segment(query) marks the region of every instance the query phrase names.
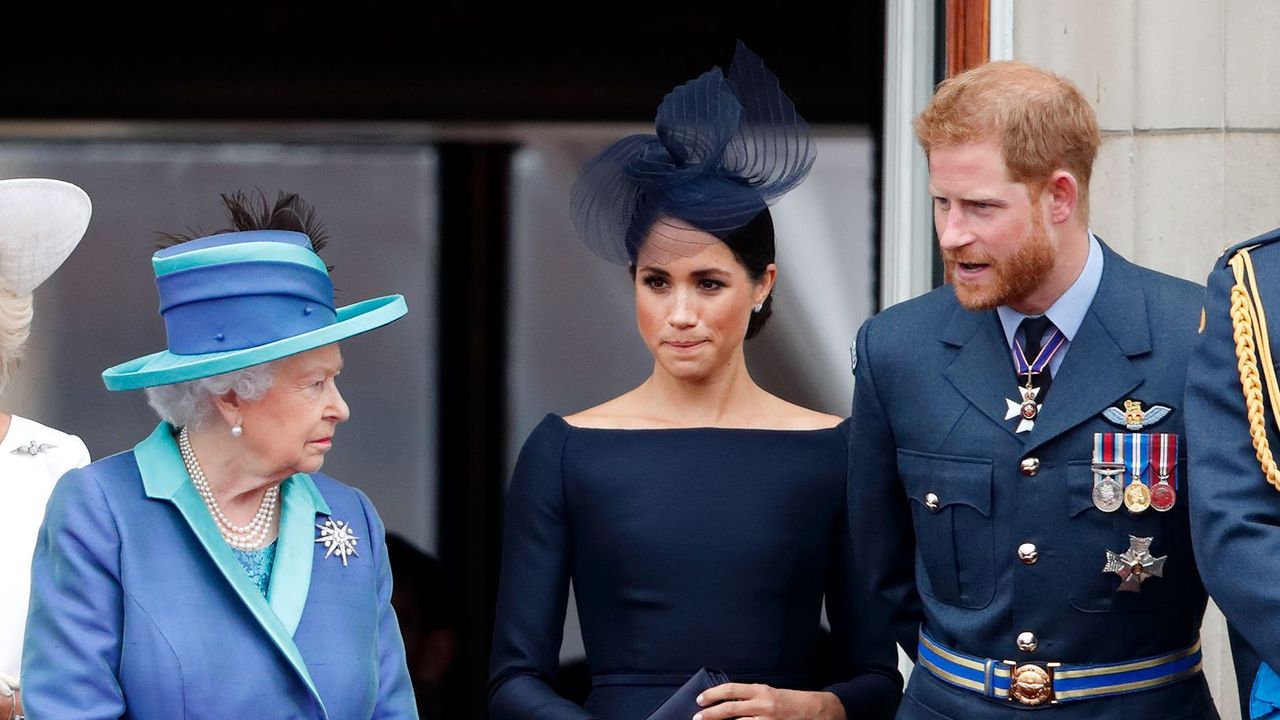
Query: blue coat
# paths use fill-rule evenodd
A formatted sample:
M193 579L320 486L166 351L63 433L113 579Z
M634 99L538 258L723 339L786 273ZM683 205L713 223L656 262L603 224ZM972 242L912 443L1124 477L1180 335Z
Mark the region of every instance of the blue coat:
M1187 390L1187 425L1192 473L1207 480L1193 484L1191 524L1197 557L1205 583L1237 634L1233 639L1238 684L1243 694L1251 692L1252 717L1280 718L1280 680L1270 668L1280 668L1280 629L1273 620L1280 609L1280 494L1265 479L1252 444L1237 360L1230 304L1235 277L1227 262L1235 255L1235 247L1223 255L1210 274L1207 285L1204 328L1191 358ZM1280 229L1237 246L1258 246L1250 252L1257 277L1260 296L1268 315L1273 352L1280 356L1280 324ZM1272 453L1280 452L1272 407L1267 410L1266 427ZM1270 666L1258 667L1258 656Z
M390 603L391 580L382 524L365 495L324 475L296 475L282 483L280 533L268 600L251 581L221 537L187 475L168 425L163 424L132 451L116 455L64 475L53 492L33 562L32 596L23 661L24 704L32 720L163 720L225 717L353 720L417 717L400 635ZM313 540L327 517L349 522L359 541L346 566Z
M1197 639L1206 598L1192 555L1185 497L1169 512L1105 513L1093 507L1091 462L1094 433L1124 431L1104 419L1103 411L1131 399L1173 407L1173 412L1148 432L1183 433L1185 367L1199 316L1201 292L1195 285L1133 265L1104 246L1104 267L1099 287L1056 375L1033 431L1016 434L1017 420L1006 420L1007 398L1017 397L1010 351L995 311L973 312L961 308L950 285L888 309L865 323L857 335L849 498L855 556L874 593L893 608L892 624L899 643L914 659L921 623L937 641L972 656L999 660L1113 664L1186 648ZM1206 683L1198 672L1187 680L1139 693L1065 703L1052 710L1053 718L1216 718ZM1025 708L946 685L922 668L912 674L899 717L1008 718ZM1117 592L1119 576L1103 572L1107 550L1125 551L1131 536L1155 537L1154 554L1168 556L1163 578L1148 579L1138 592ZM1020 651L1017 637L1031 631L1038 642L1033 652ZM1020 560L1019 547L1034 543L1039 557L1030 565ZM1023 473L1022 461L1039 461L1034 473ZM1185 493L1187 476L1180 462L1181 492Z

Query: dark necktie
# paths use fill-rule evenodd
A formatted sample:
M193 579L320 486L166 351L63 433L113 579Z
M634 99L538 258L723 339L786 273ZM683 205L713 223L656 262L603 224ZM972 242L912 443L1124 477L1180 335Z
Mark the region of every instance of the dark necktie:
M1045 315L1024 318L1019 327L1024 339L1024 353L1028 363L1033 363L1040 352L1045 335L1050 331L1053 326L1052 322ZM1052 381L1051 369L1047 364L1043 371L1032 378L1032 385L1041 389L1036 398L1037 402L1043 403ZM1019 377L1019 384L1025 384L1027 379L1025 375Z

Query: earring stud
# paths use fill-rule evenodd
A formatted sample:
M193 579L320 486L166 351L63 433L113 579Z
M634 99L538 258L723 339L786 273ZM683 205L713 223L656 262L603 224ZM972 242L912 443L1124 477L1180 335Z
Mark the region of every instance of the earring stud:
M754 306L753 311L754 313L758 313L762 311L763 307L763 303L759 303Z

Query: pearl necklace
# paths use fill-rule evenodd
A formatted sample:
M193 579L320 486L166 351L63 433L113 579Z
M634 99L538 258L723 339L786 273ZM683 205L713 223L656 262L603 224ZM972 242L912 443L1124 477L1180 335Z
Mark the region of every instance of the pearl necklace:
M249 523L242 526L231 523L222 510L216 499L191 447L188 430L184 427L179 434L178 443L183 461L195 487L206 505L226 542L234 548L244 551L256 550L262 548L272 528L279 491L279 485L271 486L264 494L257 511Z

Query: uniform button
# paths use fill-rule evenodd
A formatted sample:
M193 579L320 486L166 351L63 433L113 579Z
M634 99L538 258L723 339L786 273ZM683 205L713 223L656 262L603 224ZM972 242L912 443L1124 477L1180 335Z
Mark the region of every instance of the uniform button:
M1018 557L1024 564L1029 565L1036 563L1038 559L1038 550L1035 544L1031 543L1023 543L1018 548Z
M1032 457L1021 460L1021 474L1025 476L1032 476L1036 475L1040 467L1040 461L1036 458Z
M1020 650L1024 652L1034 652L1038 645L1038 640L1034 633L1030 632L1021 632L1017 638L1017 645Z
M925 506L931 511L936 512L940 507L940 499L935 493L930 492L925 495L924 500Z

